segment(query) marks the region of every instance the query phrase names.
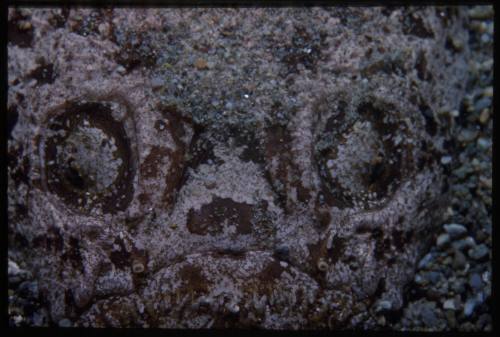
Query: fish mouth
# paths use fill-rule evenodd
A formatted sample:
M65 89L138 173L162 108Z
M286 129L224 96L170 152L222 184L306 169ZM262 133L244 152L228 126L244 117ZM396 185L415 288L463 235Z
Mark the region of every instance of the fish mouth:
M308 324L312 316L323 315L326 323L332 314L331 308L319 305L324 292L316 280L305 272L287 262L278 260L269 251L214 251L210 252L191 254L152 273L141 288L126 294L114 295L110 294L97 298L94 302L79 318L79 324L85 326L111 326L115 327L134 326L149 326L175 328L240 327L257 327L276 328L289 325L298 328Z

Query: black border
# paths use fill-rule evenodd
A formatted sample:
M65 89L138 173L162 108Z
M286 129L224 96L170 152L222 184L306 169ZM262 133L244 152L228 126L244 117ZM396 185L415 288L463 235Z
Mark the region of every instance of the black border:
M324 6L362 6L445 5L449 6L464 5L493 5L495 14L494 21L495 27L499 21L498 7L493 1L452 0L428 1L401 1L396 0L382 1L366 1L361 0L341 1L313 0L308 1L274 0L204 0L145 0L141 1L125 0L118 1L108 0L104 1L88 0L63 1L39 0L2 0L0 26L2 43L0 56L2 87L0 91L0 98L3 106L1 120L3 131L0 138L2 149L4 155L0 167L2 193L0 194L1 212L0 252L2 271L0 287L2 294L0 301L3 317L2 327L1 331L5 330L4 336L22 336L32 334L38 336L58 336L62 335L83 336L105 336L114 335L129 336L144 335L151 336L160 335L173 336L222 334L232 336L236 335L241 336L269 335L276 336L316 335L320 336L373 335L387 336L400 335L420 335L420 332L359 330L301 330L297 331L289 330L249 330L227 329L198 330L162 329L154 328L148 329L126 328L122 329L110 328L39 328L35 327L12 328L8 326L8 294L7 259L8 243L7 188L7 122L6 114L7 102L7 15L9 7L58 7L66 5L88 7L168 7L183 8L200 7L204 8L213 7L301 7ZM492 226L492 291L491 298L492 320L492 332L429 332L424 335L457 336L494 336L498 329L499 324L498 283L500 279L496 262L498 253L494 247L497 241L498 231L494 228L498 218L496 198L498 179L494 173L499 161L500 152L498 156L493 155L492 162L493 178L492 195L493 199ZM493 135L492 154L496 153L498 136L494 130L499 130L498 121L499 117L493 116ZM495 94L498 83L498 70L494 67L494 82L493 110L499 106L499 95ZM494 34L494 46L496 43L496 34ZM497 55L494 47L494 61Z

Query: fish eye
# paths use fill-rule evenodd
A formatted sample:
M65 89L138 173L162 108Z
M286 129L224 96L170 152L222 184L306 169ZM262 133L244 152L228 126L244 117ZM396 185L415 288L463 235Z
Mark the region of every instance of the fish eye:
M49 191L55 194L68 206L74 210L84 213L96 212L115 213L125 209L131 201L133 194L133 179L135 174L129 138L122 122L113 117L113 109L111 104L91 101L89 102L68 102L47 120L44 149L44 160L43 165L45 173L46 185Z

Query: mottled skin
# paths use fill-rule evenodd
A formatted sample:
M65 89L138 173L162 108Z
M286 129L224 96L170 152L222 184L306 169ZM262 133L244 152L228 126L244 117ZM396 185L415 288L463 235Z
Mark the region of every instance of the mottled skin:
M53 322L66 318L81 326L331 328L373 325L376 304L387 300L396 312L403 304L403 293L446 205L446 179L437 162L446 149L447 121L438 116L439 110L456 108L464 89L466 51L450 47L450 39L460 42L467 38L460 9L354 8L308 9L154 9L9 10L8 68L9 72L8 115L13 129L9 137L9 256L26 264L38 280Z

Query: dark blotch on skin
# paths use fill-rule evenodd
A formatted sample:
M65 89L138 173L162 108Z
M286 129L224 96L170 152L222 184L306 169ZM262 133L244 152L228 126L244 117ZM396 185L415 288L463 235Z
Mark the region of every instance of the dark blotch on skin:
M372 238L375 242L374 255L377 260L379 260L383 258L384 257L385 249L386 248L384 242L383 238L384 234L380 228L377 228L372 231L371 236Z
M64 244L63 237L59 228L55 227L50 227L48 231L47 235L38 236L33 239L33 247L42 247L49 251L59 252L63 250Z
M420 51L418 54L415 64L415 68L417 71L417 75L419 79L424 81L428 81L432 80L432 74L428 71L427 66L427 59L424 51Z
M61 10L61 14L54 14L53 17L48 20L50 24L57 28L61 28L64 27L68 17L70 9L67 7L63 7Z
M307 31L304 27L296 27L296 31L292 38L291 44L285 46L286 53L281 60L287 67L287 75L294 73L298 73L298 65L301 64L308 70L316 71L316 65L318 60L321 56L321 48L324 43L326 36L322 35L318 38L314 39Z
M190 292L195 294L206 293L208 292L208 281L203 274L202 269L198 266L189 265L185 265L179 270L179 274L180 278L185 285L186 289Z
M254 211L253 206L249 204L236 202L229 198L224 198L214 197L212 203L203 205L199 211L195 211L194 209L189 209L187 225L189 231L194 234L203 235L209 234L214 235L223 231L222 224L227 220L229 224L237 224L237 232L240 234L248 234L252 233L252 219Z
M80 246L79 241L75 238L70 236L69 241L69 247L66 251L62 256L63 259L67 259L71 262L72 267L78 270L82 273L84 272L83 260L80 251Z
M34 30L32 26L28 29L21 29L20 27L21 21L25 21L25 20L29 21L29 17L22 16L17 10L13 16L11 20L9 20L8 25L8 42L9 42L21 48L26 48L30 47L33 41L34 34Z
M169 149L162 147L154 146L148 155L144 160L141 166L141 173L144 178L153 178L157 177L158 173L158 169L164 159L168 157L171 153Z
M243 129L243 130L237 127L231 127L230 130L230 134L235 140L235 145L238 147L245 147L240 156L240 159L246 162L252 161L260 164L264 163L264 159L261 151L260 144L259 140L255 136L255 135L251 130Z
M17 105L13 105L8 108L7 113L7 134L9 139L12 139L11 133L17 123L19 115L17 109Z
M49 84L53 83L56 77L54 73L54 68L52 63L47 64L43 62L42 64L41 64L34 70L30 73L29 77L36 79L38 85L45 84Z
M329 258L330 258L332 263L336 263L339 259L341 259L345 249L346 244L346 240L340 237L336 236L332 239L331 248L327 250Z
M422 38L434 38L434 32L425 25L422 18L420 16L414 17L412 13L409 13L403 17L403 33L407 35L413 35Z
M287 211L290 205L288 205L286 191L286 186L290 184L288 180L288 173L292 168L292 161L291 144L292 138L290 133L286 127L280 124L276 124L269 127L265 130L264 154L270 164L273 158L278 158L278 164L277 168L267 167L266 172L266 177L268 180L277 196L277 203ZM303 195L303 199L307 199L307 195Z
M144 32L138 32L128 31L121 34L115 34L115 38L120 48L120 49L115 56L117 63L125 67L128 72L140 66L150 67L156 64L157 56L153 46L153 38L148 34Z
M124 269L130 266L131 254L126 249L124 243L121 239L117 238L116 238L114 242L116 244L120 247L119 250L113 250L110 254L109 256L111 261L116 267L120 269Z
M429 106L425 104L420 104L419 109L425 121L425 127L426 131L429 135L434 136L436 135L438 126L436 122L432 111Z
M285 269L286 268L282 267L279 261L274 259L274 260L267 265L259 274L258 279L263 283L267 284L274 281L274 280L279 279L281 275Z
M405 242L404 239L403 231L397 229L393 229L392 234L392 241L394 245L397 250L402 250L404 247Z

